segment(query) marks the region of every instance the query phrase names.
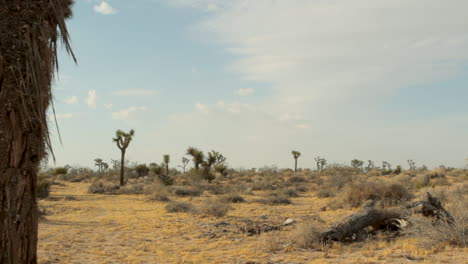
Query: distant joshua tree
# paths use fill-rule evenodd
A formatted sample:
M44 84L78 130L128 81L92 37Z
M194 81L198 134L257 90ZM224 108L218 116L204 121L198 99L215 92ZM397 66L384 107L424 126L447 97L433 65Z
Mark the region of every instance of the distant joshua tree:
M416 164L415 166L416 163L412 160L407 160L407 161L409 165L410 170L416 170Z
M183 169L183 173L187 172L186 171L186 167L190 161L188 158L184 157L182 159L182 165L179 165L177 166Z
M298 159L301 155L302 154L298 151L293 150L292 152L291 152L295 161L295 165L294 169L296 173L297 171L297 161Z
M206 158L201 164L203 166L204 170L205 173L209 173L211 170L212 166L216 163L217 159L217 157L212 153L214 152L209 152L207 157Z
M326 159L322 158L319 156L315 158L316 164L317 165L317 169L318 171L322 171L324 167L327 163Z
M351 161L351 166L356 169L361 169L361 170L363 169L364 161L358 159L354 159L352 160Z
M368 172L371 171L374 167L375 169L374 161L370 160L368 160L368 164L365 169L367 173Z
M214 165L216 166L225 162L226 161L226 157L225 157L220 153L214 150L213 151L212 149L211 154L215 159Z
M164 156L163 154L163 161L165 165L166 176L170 175L169 174L169 168L170 156L169 154L165 154Z
M192 157L194 164L195 170L198 171L200 166L203 162L204 160L204 156L203 152L193 147L189 147L187 150L187 155L193 156Z
M102 159L101 158L97 158L93 161L95 161L95 166L99 167L98 168L98 173L101 173L103 168L103 163L104 163Z
M389 170L390 172L391 168L391 164L385 161L382 162L382 168L385 170Z
M125 184L124 177L125 153L128 147L134 136L135 131L133 129L128 132L130 133L126 133L121 130L117 130L116 132L116 136L113 140L121 151L121 160L120 164L121 169L120 174L120 185L122 186Z

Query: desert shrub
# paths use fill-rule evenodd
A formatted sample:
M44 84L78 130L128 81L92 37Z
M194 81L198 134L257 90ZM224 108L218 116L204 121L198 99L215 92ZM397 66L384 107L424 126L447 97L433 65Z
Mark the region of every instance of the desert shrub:
M183 202L168 202L165 207L166 211L170 213L185 212L192 212L194 211L194 207L191 204Z
M54 169L53 168L52 174L55 175L64 175L68 173L68 168L64 167L58 167Z
M284 189L280 192L283 194L288 197L297 197L299 196L296 189L297 188L289 187Z
M135 165L135 169L134 167L136 174L137 172L138 177L143 177L148 175L150 168L145 164L140 164L136 166Z
M317 192L317 196L320 198L326 198L335 197L336 195L336 190L335 190L328 188L322 188Z
M277 189L277 186L271 180L267 179L260 179L262 180L257 180L253 182L252 186L252 190L273 190Z
M203 190L199 188L189 187L178 187L174 189L174 194L178 196L199 196L202 194Z
M307 192L308 190L308 188L304 185L296 185L295 188L296 191L301 192Z
M144 189L144 193L147 194L148 194L149 200L153 201L157 201L166 202L170 201L169 197L169 193L167 189L164 185L160 184L153 184L153 185L145 187Z
M296 247L304 249L312 248L316 248L321 246L321 233L324 227L317 221L309 221L302 223L298 224L294 230L292 230L289 236L290 240Z
M174 180L171 176L165 175L159 175L158 178L159 181L163 184L167 186L173 185L174 184Z
M241 196L237 194L228 194L221 196L219 199L220 201L232 203L238 203L245 202L245 199Z
M268 205L276 205L287 204L291 204L292 202L289 198L289 197L282 193L275 192L268 195L268 196L262 199L258 199L257 202Z
M334 165L334 167L328 168L322 173L328 173L325 180L316 195L321 198L335 197L338 192L346 186L352 183L355 177L359 170L351 167L341 166Z
M300 183L307 182L306 178L305 178L301 176L293 176L291 177L287 180L291 183Z
M421 188L428 187L440 186L445 185L445 186L450 185L450 184L446 176L447 170L448 169L442 169L438 168L440 169L435 169L429 172L427 172L418 175L412 179L412 182L415 187L419 189Z
M88 188L88 193L97 194L117 194L120 188L120 186L116 184L112 184L100 182L93 182Z
M225 194L232 191L232 188L229 186L228 186L221 184L212 184L205 187L205 190L209 191L211 194L218 195Z
M230 205L219 200L208 200L201 206L200 211L202 214L214 216L218 218L221 217L225 216L229 210L234 209Z
M143 194L144 192L144 185L142 184L128 184L124 186L119 188L118 191L114 192L117 194Z
M395 183L380 181L373 182L369 181L364 181L362 182L348 185L343 191L340 196L340 201L343 205L347 205L351 207L357 207L363 204L366 200L373 199L378 201L384 205L395 205L404 201L409 201L413 196L406 187L399 183Z
M454 223L449 223L448 221L440 220L434 223L433 219L420 216L414 216L410 218L411 225L409 227L405 232L407 235L411 235L419 237L424 239L418 240L424 245L429 247L435 244L443 244L462 247L466 247L468 244L468 220L467 207L465 202L464 208L460 208L457 210L452 210L455 219Z
M43 173L39 173L37 177L37 197L41 199L46 198L49 196L50 182L51 181L49 177L45 174Z

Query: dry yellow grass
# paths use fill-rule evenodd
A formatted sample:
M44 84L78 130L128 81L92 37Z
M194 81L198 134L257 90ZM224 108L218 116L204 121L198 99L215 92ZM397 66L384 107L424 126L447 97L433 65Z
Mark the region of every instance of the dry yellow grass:
M265 214L270 220L279 222L289 217L300 221L314 214L328 223L333 223L354 211L342 209L322 211L319 209L330 203L331 198L320 199L316 197L314 192L308 192L293 200L291 205L268 206L250 202L233 205L234 209L222 218L186 213L167 213L162 202L149 202L145 195L95 195L86 193L89 183L79 183L62 182L52 187L51 198L40 201L40 206L46 210L47 214L39 223L39 263L190 263L277 263L403 263L417 261L417 263L468 263L468 249L437 245L432 248L420 248L414 238L401 238L388 242L382 239L368 242L361 242L347 245L339 244L308 250L294 249L281 237L286 237L293 227L289 227L285 230L253 236L248 236L240 232L232 232L235 228L223 233L221 228L216 229L214 224L223 221L240 224L242 219L257 218ZM210 197L206 193L200 197L190 198L173 198L179 201L185 201L198 205ZM259 196L244 196L248 202ZM74 196L75 200L66 196Z

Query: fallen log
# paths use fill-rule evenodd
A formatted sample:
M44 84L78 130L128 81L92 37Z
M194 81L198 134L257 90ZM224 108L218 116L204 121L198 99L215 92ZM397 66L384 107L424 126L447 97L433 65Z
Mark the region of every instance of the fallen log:
M321 238L323 242L331 241L350 242L364 239L372 232L379 230L398 230L402 220L406 219L404 212L400 210L392 209L376 209L374 206L375 202L373 200L369 200L359 212L349 216L339 223L321 234Z
M336 241L341 242L349 242L363 240L373 233L381 230L394 231L398 231L407 225L409 217L412 213L409 209L414 208L421 205L421 209L420 213L427 217L436 217L437 220L442 220L453 225L454 219L451 213L446 210L442 205L441 201L427 192L427 200L415 202L405 208L395 209L379 209L375 208L375 200L370 200L366 202L359 212L352 214L336 225L330 228L321 234L322 242Z
M428 192L427 193L427 200L425 201L418 201L411 204L406 207L408 209L414 208L420 206L421 206L421 209L417 212L422 214L427 217L435 217L437 221L441 220L446 222L450 224L454 224L455 220L452 214L443 207L441 201L437 198L433 196Z

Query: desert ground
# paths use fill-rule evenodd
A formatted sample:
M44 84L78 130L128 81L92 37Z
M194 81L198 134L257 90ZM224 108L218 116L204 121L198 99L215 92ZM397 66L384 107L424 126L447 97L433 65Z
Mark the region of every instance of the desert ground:
M336 167L318 172L308 170L296 172L289 170L274 170L233 172L228 175L219 175L211 182L198 179L189 173L174 175L174 185L166 186L152 176L129 178L126 186L117 190L118 179L111 172L100 175L92 172L77 172L54 182L50 187L49 196L38 201L41 214L39 226L39 263L249 263L446 263L468 263L467 235L466 231L468 170L450 169L407 171L398 174L383 175L377 170L366 173L353 171L349 168ZM455 216L457 228L439 229L434 219L416 216L410 218L410 228L395 232L380 232L361 240L349 242L335 242L323 243L313 234L339 222L344 218L358 211L367 198L374 197L380 208L400 208L403 204L423 198L428 191L441 200L443 205ZM371 193L376 191L385 192L385 188L390 185L405 189L397 198L388 195L377 199ZM430 224L425 226L412 219L425 221ZM292 224L283 225L289 217ZM186 190L197 190L193 194Z

